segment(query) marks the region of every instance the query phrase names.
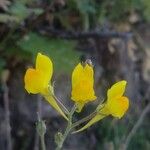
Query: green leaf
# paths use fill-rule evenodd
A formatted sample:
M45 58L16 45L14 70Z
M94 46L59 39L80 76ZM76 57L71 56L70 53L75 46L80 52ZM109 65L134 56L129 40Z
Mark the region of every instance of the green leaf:
M91 1L89 0L76 0L77 6L80 12L84 14L89 13L95 14L93 13L95 13L95 9L94 6L93 6Z
M14 16L17 17L19 17L17 18L21 21L25 19L27 17L32 13L34 13L36 15L41 15L39 14L43 13L43 9L41 8L28 8L26 4L29 4L31 1L27 0L22 0L20 1L16 1L13 3L12 4L10 7L9 11L8 9L8 13L9 13ZM32 1L33 2L33 0Z
M20 61L28 60L32 56L31 53L22 49L20 48L22 47L17 46L15 42L17 41L11 40L13 41L9 41L9 43L5 48L5 52L4 53L7 58L8 58L15 55L15 58Z
M6 14L0 14L0 22L3 23L14 22L18 22L19 21L17 17Z
M42 8L30 8L30 10L29 8L30 12L36 14L34 15L39 15L43 13L44 12Z
M9 10L9 14L10 13L15 16L18 17L19 20L21 21L27 17L30 13L28 10L28 8L22 3L18 1L15 1L11 6Z
M80 55L80 52L75 51L75 47L76 43L77 42L65 40L59 39L52 39L39 35L35 33L31 33L27 35L24 38L17 42L17 45L21 47L21 49L22 49L33 54L34 58L35 58L38 52L40 52L44 54L51 56L49 57L53 60L54 66L54 70L55 68L57 72L62 73L62 72L71 73L76 63L78 63L78 59Z

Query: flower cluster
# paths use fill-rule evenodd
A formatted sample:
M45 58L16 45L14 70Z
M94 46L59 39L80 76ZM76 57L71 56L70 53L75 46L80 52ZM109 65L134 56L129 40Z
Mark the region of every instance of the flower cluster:
M48 101L51 106L67 120L68 120L68 118L67 114L62 108L60 104L57 100L54 94L51 80L53 73L53 65L51 59L47 56L43 55L39 52L37 55L35 68L30 68L26 71L24 79L25 85L25 89L26 89L28 93L36 94L40 94ZM77 112L81 112L82 109L86 103L96 100L98 98L95 96L94 85L94 73L92 64L85 62L83 63L79 63L74 69L72 75L72 87L71 98L75 103ZM127 82L123 80L116 83L107 91L107 98L104 103L100 104L99 105L96 110L95 116L85 125L80 129L75 132L79 132L82 131L107 116L110 115L117 118L121 118L126 112L129 106L129 101L127 97L123 96L123 95L125 91Z

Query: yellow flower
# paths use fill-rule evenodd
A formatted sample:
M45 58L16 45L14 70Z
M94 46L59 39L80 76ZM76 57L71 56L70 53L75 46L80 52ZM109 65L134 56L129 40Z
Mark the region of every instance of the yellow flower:
M36 61L36 65L35 69L31 68L27 69L27 70L24 77L25 87L28 93L37 94L39 93L44 96L46 100L50 103L50 105L60 113L63 117L67 119L67 117L66 116L58 105L53 96L53 93L51 84L51 80L53 72L53 66L52 62L49 57L46 56L41 54L42 53L38 53L37 56ZM50 89L52 90L49 90Z
M93 87L94 83L94 79L93 74L94 76L93 68L92 66L86 63L84 67L80 62L75 68L73 71L72 76L72 88L71 99L76 103L78 110L79 113L83 107L87 102L95 100L97 97L96 98L95 93Z
M80 129L75 132L79 132L84 130L100 120L109 115L113 115L111 116L116 117L120 119L125 114L128 109L129 105L129 101L127 97L123 96L124 92L125 92L126 84L127 82L123 80L123 81L118 82L115 84L108 90L107 95L107 101L103 104L99 105L97 108L97 113L95 117L90 120L87 124Z
M47 94L48 86L52 76L53 72L53 67L52 62L47 56L43 55L40 53L38 53L36 60L36 65L35 69L31 68L27 69L24 79L25 83L25 88L28 92L29 93L35 94L39 93L43 95Z
M129 106L129 101L127 97L123 96L123 94L124 94L127 82L125 81L121 81L115 84L108 90L107 95L107 99L106 106L105 106L109 113L114 117L120 118L124 115L127 110Z

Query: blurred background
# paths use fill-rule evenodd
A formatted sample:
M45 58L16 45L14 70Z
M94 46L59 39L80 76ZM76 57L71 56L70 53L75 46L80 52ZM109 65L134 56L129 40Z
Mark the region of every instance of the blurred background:
M54 66L54 72L53 81L55 82L54 87L56 95L64 104L70 108L74 103L70 100L71 86L71 73L76 64L83 58L90 58L94 64L95 74L95 86L96 94L99 98L93 103L86 106L81 114L76 114L76 119L82 118L94 111L98 103L105 99L107 89L115 82L124 79L128 81L126 94L130 99L130 107L126 115L120 121L111 117L106 118L80 134L70 135L64 145L64 150L150 150L150 117L149 119L150 111L150 0L53 0L0 0L0 75L1 79L0 84L0 150L39 150L40 146L39 139L35 129L35 123L37 120L37 111L46 122L47 127L46 140L46 144L47 150L54 150L56 146L54 142L54 134L58 131L62 131L66 126L65 120L54 111L40 96L29 94L25 91L23 81L25 70L29 67L34 66L36 56L38 52L48 55L53 60Z

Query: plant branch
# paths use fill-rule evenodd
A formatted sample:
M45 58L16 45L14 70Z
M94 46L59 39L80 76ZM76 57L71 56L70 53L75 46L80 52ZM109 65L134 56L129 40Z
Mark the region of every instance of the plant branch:
M61 38L70 40L79 39L94 38L124 38L122 39L126 38L124 39L128 38L127 39L132 37L132 33L126 32L121 32L123 33L117 32L107 32L93 31L79 32L67 31L61 30L57 30L53 28L46 28L45 26L44 30L40 30L39 32L44 35L46 35L50 37L57 38Z
M42 150L46 150L45 144L45 140L44 135L42 136L40 136L41 144Z
M42 107L41 109L42 105L41 101L42 99L41 95L37 95L37 111L38 115L42 118L42 109L41 111ZM39 136L37 132L35 134L34 149L34 150L38 150L39 148Z
M82 119L74 123L73 122L72 128L74 128L79 125L91 119L95 116L97 112L95 111L89 115L86 117L85 117Z
M41 144L41 148L42 150L46 150L45 142L45 138L43 137L45 137L46 129L45 121L41 120L40 116L39 115L40 114L36 114L38 115L38 120L36 123L36 128L37 132L40 137Z
M69 134L72 128L72 118L74 113L76 109L76 105L74 105L71 110L68 116L69 120L68 121L67 127L63 135L60 139L60 141L57 146L56 150L61 150L62 146L63 146L64 142Z
M68 110L62 102L54 95L53 96L53 97L56 101L62 108L65 112L67 114L69 114L69 111Z
M145 108L139 118L134 126L128 135L126 139L124 144L123 145L123 150L127 150L128 147L130 143L132 138L135 134L140 126L142 125L143 121L145 118L147 114L150 110L150 102Z
M4 82L3 80L2 87L3 85L4 95L3 96L4 100L5 114L6 128L6 132L7 142L7 146L6 150L12 150L12 146L11 133L10 118L10 113L9 102L9 98L8 94L9 96L9 91L8 87L5 80Z

